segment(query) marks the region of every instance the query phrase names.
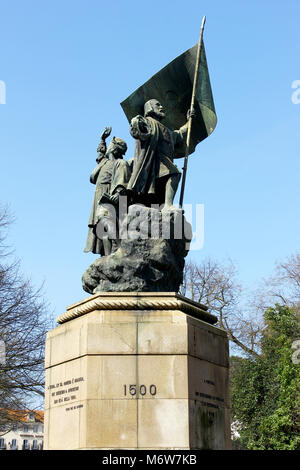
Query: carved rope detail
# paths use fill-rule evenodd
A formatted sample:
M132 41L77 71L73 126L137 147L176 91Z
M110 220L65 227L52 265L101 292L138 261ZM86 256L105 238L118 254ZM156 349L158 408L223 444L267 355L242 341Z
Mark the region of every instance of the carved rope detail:
M57 323L63 323L95 310L175 310L173 309L180 310L185 313L190 313L196 315L197 317L201 317L210 323L215 323L215 317L198 307L178 299L170 299L166 300L158 299L154 300L146 299L106 299L96 298L70 310L61 315L57 319Z

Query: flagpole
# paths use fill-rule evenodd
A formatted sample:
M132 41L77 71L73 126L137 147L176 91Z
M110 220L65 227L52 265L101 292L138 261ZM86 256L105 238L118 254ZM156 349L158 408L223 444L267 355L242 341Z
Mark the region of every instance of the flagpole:
M203 34L206 18L204 15L202 21L199 40L198 45L195 69L193 86L191 102L190 111L192 113L194 109L194 105L199 75L199 68L201 55L201 51L203 38ZM184 193L186 177L188 159L189 153L191 134L192 121L193 117L191 113L188 122L188 127L186 145L186 149L184 161L182 182L181 187L180 198L179 203L179 207L182 208L183 202Z

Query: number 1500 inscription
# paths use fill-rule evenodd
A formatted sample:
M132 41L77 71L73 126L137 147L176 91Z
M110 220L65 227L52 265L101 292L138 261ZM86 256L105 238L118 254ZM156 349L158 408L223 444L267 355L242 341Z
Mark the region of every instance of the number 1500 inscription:
M132 384L128 385L123 385L124 394L125 396L129 395L134 396L138 394L142 396L148 395L155 396L157 392L157 388L156 385L152 384L147 388L147 386L145 385L141 385Z

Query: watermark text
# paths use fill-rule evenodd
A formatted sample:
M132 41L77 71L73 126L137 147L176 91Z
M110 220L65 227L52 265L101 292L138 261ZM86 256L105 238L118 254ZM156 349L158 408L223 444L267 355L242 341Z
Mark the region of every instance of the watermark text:
M120 196L118 206L109 203L99 204L96 214L98 222L94 228L94 232L98 239L102 240L106 239L131 240L154 239L177 240L183 240L186 244L186 248L190 250L199 250L203 247L204 241L204 204L185 204L183 210L175 207L165 210L164 206L153 204L150 208L140 204L135 204L128 207L126 196Z
M0 340L0 365L4 366L6 362L6 353L5 342L2 340Z
M300 364L300 339L296 339L298 340L294 340L291 347L292 347L293 350L295 350L292 355L292 362L295 364Z
M296 90L292 93L292 95L291 99L293 104L300 104L300 80L293 80L291 88Z
M6 104L6 85L4 81L2 80L0 80L0 104Z

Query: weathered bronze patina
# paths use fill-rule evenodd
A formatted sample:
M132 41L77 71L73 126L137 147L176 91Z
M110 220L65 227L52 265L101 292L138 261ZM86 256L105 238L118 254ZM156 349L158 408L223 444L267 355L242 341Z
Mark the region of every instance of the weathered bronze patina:
M187 123L178 130L173 131L169 129L161 122L165 117L165 112L163 106L155 99L151 99L145 103L144 110L144 116L138 115L131 120L130 133L136 140L133 170L127 189L132 192L132 196L134 200L149 206L154 203L160 204L164 204L165 209L172 207L175 194L177 189L181 174L178 168L173 164L173 158L181 158L180 150L185 144L185 139L187 131Z
M197 144L207 137L214 129L217 122L208 71L203 40L204 19L202 23L199 43L178 57L156 74L121 103L123 109L130 123L130 134L136 141L134 157L130 164L123 158L128 145L121 139L113 138L107 150L105 140L110 134L111 128L106 128L102 135L98 151L97 166L91 176L91 182L97 184L90 218L88 238L85 250L102 255L87 269L82 278L84 290L93 294L97 292L137 292L142 291L165 292L178 291L182 278L184 259L187 255L192 234L191 226L186 222L182 208L183 194L188 155L194 152ZM173 207L174 199L182 173L175 164L174 159L185 157L179 208ZM126 210L120 210L120 200L126 198ZM164 230L167 222L168 230Z

